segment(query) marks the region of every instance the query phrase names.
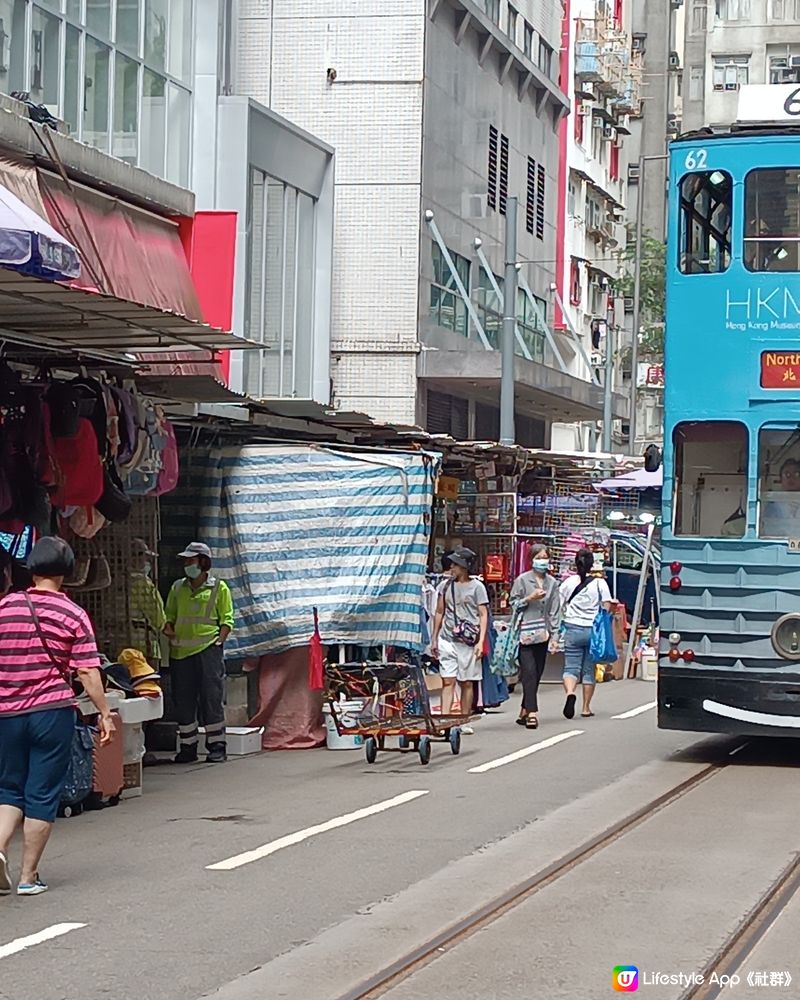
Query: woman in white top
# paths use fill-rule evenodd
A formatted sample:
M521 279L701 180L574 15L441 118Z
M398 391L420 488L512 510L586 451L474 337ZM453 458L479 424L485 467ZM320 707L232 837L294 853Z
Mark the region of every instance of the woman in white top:
M582 683L583 699L582 718L593 716L590 707L595 687L595 665L589 660L589 647L593 622L601 607L609 611L612 598L607 584L603 578L592 578L590 574L594 563L594 556L589 548L582 548L575 556L576 573L568 578L561 584L562 620L565 626L565 661L563 671L563 682L567 698L562 712L567 719L572 719L575 714L576 692L578 685Z

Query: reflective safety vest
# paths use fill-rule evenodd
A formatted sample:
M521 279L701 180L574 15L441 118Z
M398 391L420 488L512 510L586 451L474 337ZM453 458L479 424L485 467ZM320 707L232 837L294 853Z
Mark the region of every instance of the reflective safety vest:
M202 587L193 589L189 580L185 578L175 581L170 589L166 604L166 621L173 624L176 637L170 641L171 658L182 659L201 652L217 642L221 626L233 627L234 619L232 595L228 586L224 581L209 577Z

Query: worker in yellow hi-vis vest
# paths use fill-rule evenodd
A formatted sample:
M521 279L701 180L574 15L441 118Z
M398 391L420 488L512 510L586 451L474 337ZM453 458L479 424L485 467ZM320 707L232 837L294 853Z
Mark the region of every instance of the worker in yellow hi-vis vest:
M192 542L179 556L184 562L184 577L174 582L166 600L166 624L164 630L170 641L170 662L173 697L179 730L180 747L175 763L194 763L198 756L198 707L205 727L208 763L216 763L226 761L226 747L224 705L224 667L223 646L234 625L233 597L227 584L211 575L211 550L203 542Z

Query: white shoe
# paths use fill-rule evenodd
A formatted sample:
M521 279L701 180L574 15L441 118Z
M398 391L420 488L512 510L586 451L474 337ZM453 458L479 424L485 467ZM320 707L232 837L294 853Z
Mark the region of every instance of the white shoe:
M4 854L0 851L0 896L7 895L11 892L12 887L7 859Z
M460 731L462 735L474 735L474 728L470 725L465 725L460 727Z

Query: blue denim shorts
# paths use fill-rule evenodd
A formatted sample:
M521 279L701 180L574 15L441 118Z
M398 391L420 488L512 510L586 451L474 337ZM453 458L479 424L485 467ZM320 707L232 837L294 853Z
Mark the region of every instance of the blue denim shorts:
M582 626L565 624L565 644L563 676L576 678L581 684L595 685L595 665L589 660L589 648L592 630L591 626Z
M55 820L69 766L73 734L75 727L75 710L68 707L39 711L21 715L0 717L0 804L12 806L20 810L26 818L51 822Z

